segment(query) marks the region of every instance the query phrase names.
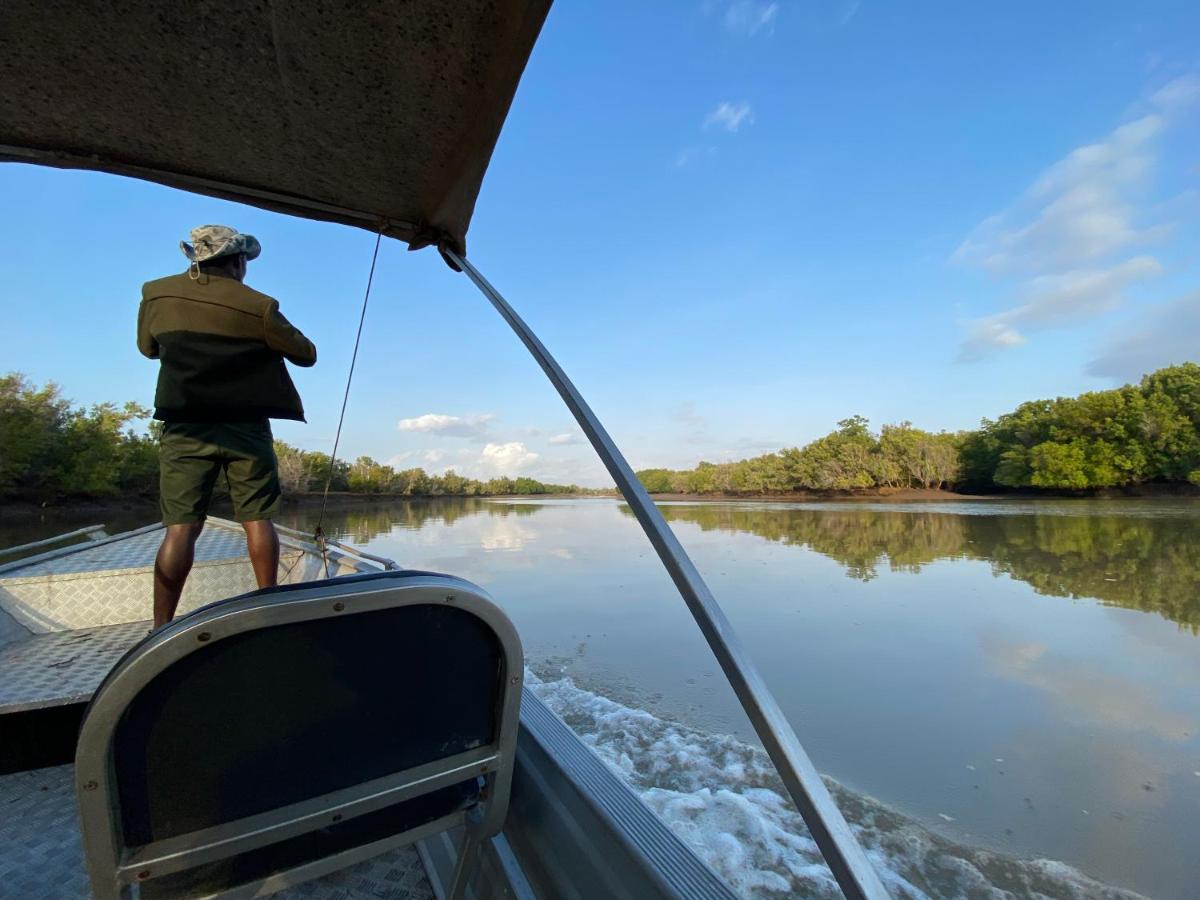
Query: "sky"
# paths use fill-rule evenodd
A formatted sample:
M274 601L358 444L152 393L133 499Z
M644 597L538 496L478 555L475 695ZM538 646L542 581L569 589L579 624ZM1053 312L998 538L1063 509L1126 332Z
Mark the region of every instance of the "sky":
M1200 6L1192 2L885 3L875 0L707 0L657 2L556 3L524 75L482 189L468 238L469 257L530 323L583 393L635 468L730 460L803 444L857 413L878 425L905 420L933 430L971 428L1028 400L1113 387L1162 366L1200 358ZM0 369L55 383L77 404L133 400L152 406L157 364L138 355L133 340L141 282L185 268L178 244L196 224L223 223L258 236L264 248L246 283L279 299L284 313L319 345L318 366L293 372L309 422L276 422L275 436L299 447L331 450L375 236L359 229L298 219L113 176L3 163L0 167ZM389 239L381 252L339 455L483 477L502 473L597 486L611 482L545 377L486 301L431 250L415 253Z

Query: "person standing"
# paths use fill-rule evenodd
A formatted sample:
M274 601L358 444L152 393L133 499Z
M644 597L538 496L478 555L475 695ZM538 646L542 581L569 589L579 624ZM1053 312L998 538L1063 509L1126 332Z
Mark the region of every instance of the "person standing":
M188 271L144 284L137 325L137 347L144 356L160 361L153 418L163 422L160 444L160 505L166 529L154 569L154 628L173 620L220 472L226 473L235 517L245 530L250 560L259 588L276 585L280 543L271 520L278 512L281 495L270 418L305 421L302 402L283 361L307 368L316 364L316 347L280 313L278 301L243 284L248 265L262 250L257 238L223 225L203 225L190 231L191 243L179 242L189 262Z

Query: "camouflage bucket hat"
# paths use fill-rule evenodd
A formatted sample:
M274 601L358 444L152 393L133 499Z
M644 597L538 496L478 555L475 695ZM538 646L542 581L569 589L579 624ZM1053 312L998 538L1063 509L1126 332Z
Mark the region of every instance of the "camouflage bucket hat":
M261 251L261 245L254 236L240 233L234 229L223 225L204 225L190 230L191 244L181 241L179 246L191 263L203 262L235 254L244 254L249 261L258 257Z

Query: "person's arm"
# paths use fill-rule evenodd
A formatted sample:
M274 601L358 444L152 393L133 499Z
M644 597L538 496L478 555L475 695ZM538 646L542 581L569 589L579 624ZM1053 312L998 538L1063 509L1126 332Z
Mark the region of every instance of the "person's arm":
M140 352L145 356L151 359L159 359L159 344L150 331L147 321L147 310L146 301L142 300L139 309L137 331L137 345Z
M264 314L266 339L268 346L282 354L284 358L298 366L311 367L316 363L317 353L315 345L297 329L280 313L278 302L272 300Z

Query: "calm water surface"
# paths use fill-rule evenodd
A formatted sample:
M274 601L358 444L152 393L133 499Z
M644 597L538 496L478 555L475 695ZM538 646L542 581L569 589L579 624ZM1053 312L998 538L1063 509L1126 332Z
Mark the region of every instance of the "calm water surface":
M859 796L867 794L943 839L1016 857L1061 860L1101 882L1165 899L1200 896L1200 502L1132 500L874 504L677 503L662 509L718 597L819 769ZM459 574L487 588L519 626L533 672L669 721L754 743L753 733L673 586L626 507L613 500L534 501L451 500L384 504L328 513L327 532L405 565ZM311 513L286 516L283 523L310 530Z
M1200 864L1200 503L1157 501L986 502L897 505L698 503L664 504L663 511L710 584L821 771L952 839L1021 856L1060 859L1107 883L1159 897L1197 897ZM516 620L533 669L544 678L568 676L579 686L677 722L754 741L752 731L677 594L627 509L613 500L461 501L397 504L333 514L338 536L407 565L461 574L487 588ZM296 516L288 524L310 527L308 516Z

